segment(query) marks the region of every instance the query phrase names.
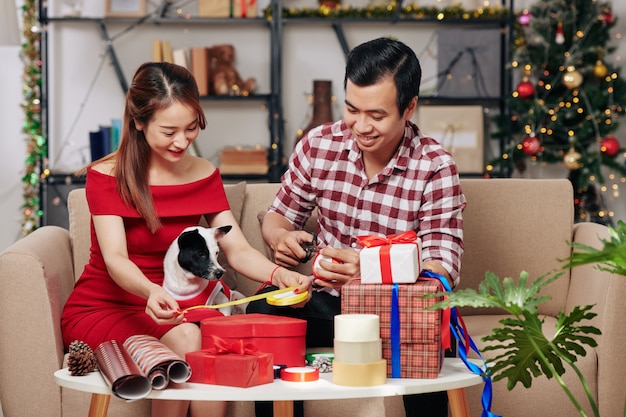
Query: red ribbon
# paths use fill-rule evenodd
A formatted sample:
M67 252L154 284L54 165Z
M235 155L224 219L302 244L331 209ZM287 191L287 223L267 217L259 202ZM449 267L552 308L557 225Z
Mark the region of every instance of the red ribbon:
M412 230L401 233L400 235L391 234L385 237L375 236L358 236L358 244L366 248L381 247L379 253L382 284L393 284L392 275L390 253L392 243L393 244L406 244L415 243L418 234Z
M392 234L385 237L375 236L370 235L366 236L358 236L358 244L364 247L368 248L373 247L390 245L400 243L414 243L417 238L417 233L412 230L404 232L399 235Z
M257 347L252 344L245 344L243 340L239 339L233 342L232 343L218 336L212 335L213 343L214 345L212 349L206 349L207 353L220 354L225 354L252 355L258 353Z

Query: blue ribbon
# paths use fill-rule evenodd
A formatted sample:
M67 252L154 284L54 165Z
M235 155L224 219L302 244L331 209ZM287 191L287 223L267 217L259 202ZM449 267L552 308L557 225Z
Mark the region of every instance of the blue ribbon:
M450 322L451 335L458 341L458 350L459 356L470 371L482 377L484 385L481 401L483 409L481 417L502 417L490 411L492 403L492 382L489 369L483 357L471 337L458 322L461 316L456 307L451 307ZM446 291L451 292L452 288L444 276L425 269L419 276L439 280ZM472 350L478 355L482 362L483 366L481 367L474 363L468 360L468 349ZM464 343L469 341L469 347Z
M390 376L393 378L401 378L400 351L400 324L399 301L399 288L397 282L392 285L391 315L390 334L392 371Z

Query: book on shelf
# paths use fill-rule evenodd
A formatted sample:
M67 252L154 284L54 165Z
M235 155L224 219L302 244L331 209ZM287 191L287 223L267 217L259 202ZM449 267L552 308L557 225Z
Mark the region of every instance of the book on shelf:
M154 389L165 389L170 381L178 383L185 382L191 377L191 369L187 362L172 351L155 337L147 335L138 335L127 338L122 345L115 340L103 342L94 351L99 370L115 396L128 400L134 400L146 397Z
M172 53L173 63L182 66L187 69L191 69L189 68L188 57L187 58L188 53L187 49L183 48L177 48L172 51Z
M168 41L164 41L162 42L163 60L164 62L173 63L172 47L170 42Z
M121 132L121 119L111 119L111 125L103 125L99 126L98 130L89 132L90 155L92 161L97 160L118 149Z
M200 96L207 96L209 93L209 68L210 64L209 59L209 51L207 47L192 47L190 51L191 71L195 79L198 86Z
M163 60L162 45L162 41L158 39L154 39L152 42L152 60L155 62L160 62Z

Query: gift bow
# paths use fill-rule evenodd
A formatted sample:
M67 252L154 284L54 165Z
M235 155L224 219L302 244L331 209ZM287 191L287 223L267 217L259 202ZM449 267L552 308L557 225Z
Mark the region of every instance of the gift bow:
M259 352L256 346L252 344L247 344L241 339L235 341L231 343L228 341L218 336L212 335L213 343L214 345L212 349L208 349L208 353L221 354L234 354L243 355L247 354L249 355L254 354Z
M414 230L410 230L397 235L394 234L383 237L370 235L362 236L358 236L358 244L364 247L371 248L369 247L385 246L395 244L414 243L417 238L417 234Z

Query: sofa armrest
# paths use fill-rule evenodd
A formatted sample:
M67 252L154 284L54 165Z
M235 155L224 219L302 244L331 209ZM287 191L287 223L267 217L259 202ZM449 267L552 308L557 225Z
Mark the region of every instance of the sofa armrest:
M60 405L60 389L48 389L53 386L52 373L61 367L63 359L63 348L60 325L60 319L62 308L74 285L71 247L68 230L55 226L45 226L16 242L0 254L0 279L2 283L0 294L0 316L2 320L0 339L0 361L3 365L0 374L0 400L6 415L59 415Z
M595 265L584 265L571 269L571 285L568 293L567 312L577 305L594 305L593 311L599 315L593 319L592 324L601 330L602 335L597 338L599 345L597 349L598 361L598 403L600 415L612 416L623 415L624 411L624 400L626 396L626 387L624 383L624 369L626 369L626 355L623 350L626 345L626 334L623 323L623 308L626 297L626 277L612 274L597 269ZM594 223L579 223L574 226L574 242L580 243L597 248L601 246L600 239L610 239L608 229L604 226Z

